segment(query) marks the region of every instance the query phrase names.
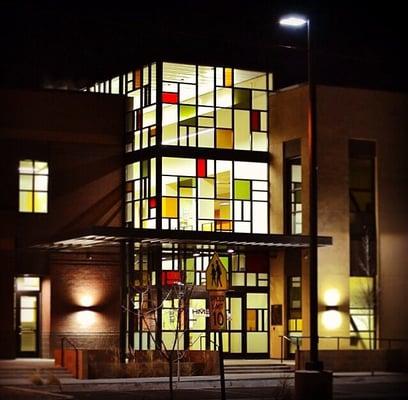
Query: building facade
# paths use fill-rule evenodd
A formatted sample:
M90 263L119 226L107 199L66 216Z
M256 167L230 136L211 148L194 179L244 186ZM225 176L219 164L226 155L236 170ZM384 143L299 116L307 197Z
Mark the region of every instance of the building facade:
M224 350L229 357L260 358L291 356L298 347L309 348L308 265L308 164L307 129L308 85L273 91L271 74L234 68L157 62L95 85L82 92L6 92L2 106L7 112L1 124L3 172L9 189L2 202L1 254L5 272L1 290L4 304L1 357L23 356L51 356L64 337L84 348L119 348L124 359L127 352L165 347L196 350L217 349L218 338L208 319L209 297L206 288L206 269L215 252L227 271L229 286L226 296L227 319L223 334ZM407 96L383 92L318 86L317 91L319 250L319 348L356 349L382 347L384 339L408 339L403 309L399 318L393 317L407 285L408 278L404 263L407 211L406 161L403 152L407 127Z

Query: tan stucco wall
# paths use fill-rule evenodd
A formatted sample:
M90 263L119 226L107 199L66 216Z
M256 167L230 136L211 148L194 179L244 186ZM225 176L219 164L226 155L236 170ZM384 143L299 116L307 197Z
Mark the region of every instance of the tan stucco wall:
M377 144L377 186L379 301L380 337L397 337L408 338L408 310L402 307L405 292L408 288L408 269L405 262L408 257L407 232L408 211L406 206L408 198L408 171L406 157L408 125L408 96L378 91L318 86L317 91L318 178L319 190L318 202L319 234L333 237L333 245L319 249L319 336L349 336L349 231L348 158L348 139L376 140ZM270 97L271 111L270 115L271 189L271 233L283 233L283 195L282 174L283 142L297 138L302 138L303 198L304 203L303 226L303 235L308 233L307 201L308 197L307 128L307 115L308 87L304 85L276 93ZM325 293L332 288L338 290L340 297L338 305L341 318L341 325L335 329L328 329L322 322L325 305ZM308 334L307 283L303 281L303 300L304 335ZM332 347L334 343L327 341L320 341L321 348ZM307 278L307 262L303 262L302 277Z

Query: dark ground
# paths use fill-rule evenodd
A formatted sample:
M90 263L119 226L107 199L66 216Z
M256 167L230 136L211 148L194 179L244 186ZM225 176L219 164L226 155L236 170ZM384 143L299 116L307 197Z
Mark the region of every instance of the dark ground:
M391 375L389 376L363 377L359 376L335 378L334 383L334 400L344 400L348 399L361 400L367 400L371 399L382 400L391 400L395 399L404 400L408 400L408 375ZM169 397L167 391L148 391L144 390L130 391L123 391L113 390L109 392L103 391L97 391L81 392L47 395L31 392L25 392L4 387L0 387L0 400L21 400L25 399L40 400L62 399L91 400L128 400L132 399L143 400L167 400ZM227 400L237 399L278 399L282 400L289 399L289 397L280 397L278 392L280 387L252 387L227 389L226 396ZM175 400L205 400L220 399L220 393L218 389L202 389L198 390L179 390L175 392ZM40 387L36 390L47 390L47 387ZM294 380L289 380L292 385Z

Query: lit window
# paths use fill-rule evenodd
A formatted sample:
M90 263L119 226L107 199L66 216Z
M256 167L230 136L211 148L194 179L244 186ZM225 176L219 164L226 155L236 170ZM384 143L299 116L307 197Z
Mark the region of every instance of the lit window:
M22 160L19 164L19 212L42 213L47 213L48 211L48 162L29 160Z

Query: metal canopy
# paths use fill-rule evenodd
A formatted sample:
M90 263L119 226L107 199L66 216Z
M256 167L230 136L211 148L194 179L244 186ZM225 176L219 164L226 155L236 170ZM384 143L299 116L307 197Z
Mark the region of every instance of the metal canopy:
M238 233L226 232L210 232L158 230L106 227L93 227L80 232L65 235L65 237L55 238L48 242L34 245L35 248L48 249L61 249L91 248L99 246L116 246L124 242L132 241L141 245L176 244L183 246L195 248L198 245L205 245L241 247L285 248L289 247L296 248L307 248L309 245L309 236L297 235L263 234ZM332 244L332 238L327 236L319 236L318 241L318 246L327 246Z

